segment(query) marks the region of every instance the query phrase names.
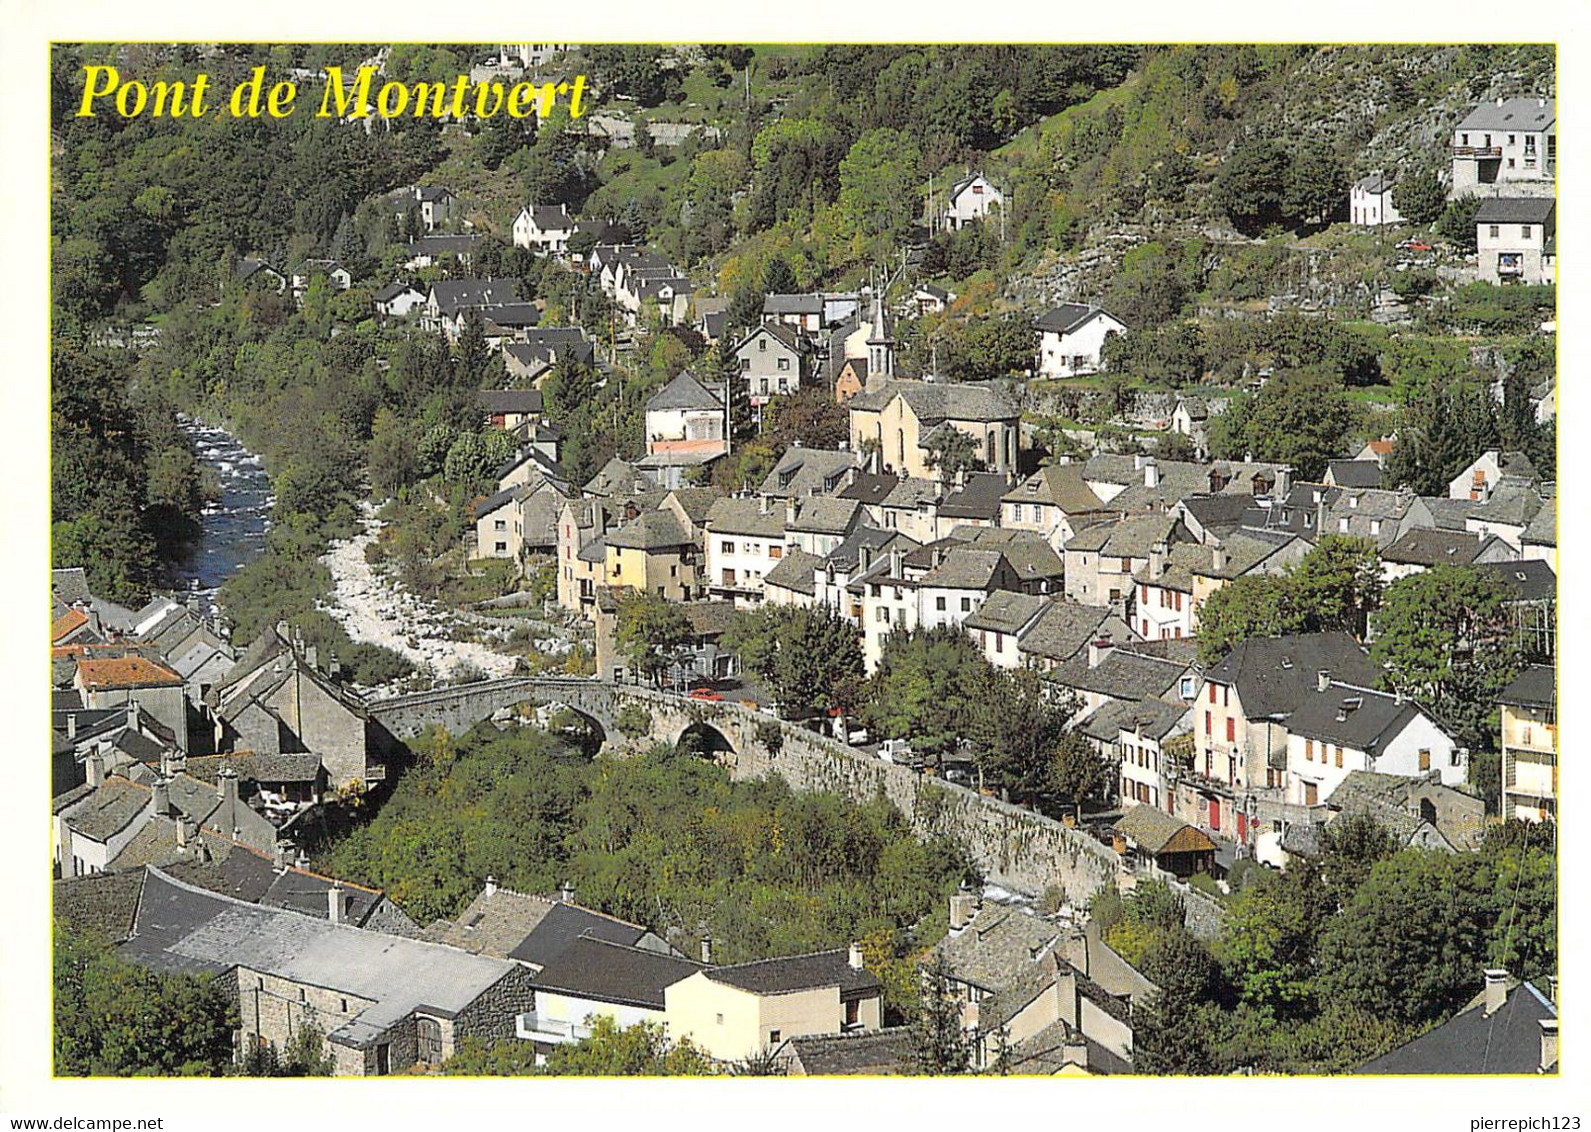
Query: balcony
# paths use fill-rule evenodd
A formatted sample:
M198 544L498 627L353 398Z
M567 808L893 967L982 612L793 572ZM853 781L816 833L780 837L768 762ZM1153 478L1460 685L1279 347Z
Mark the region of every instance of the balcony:
M553 1044L567 1044L580 1041L591 1036L591 1026L560 1019L549 1018L533 1012L516 1015L516 1035L521 1039Z
M1501 158L1502 151L1500 146L1485 147L1467 146L1454 146L1453 151L1454 158L1491 159Z

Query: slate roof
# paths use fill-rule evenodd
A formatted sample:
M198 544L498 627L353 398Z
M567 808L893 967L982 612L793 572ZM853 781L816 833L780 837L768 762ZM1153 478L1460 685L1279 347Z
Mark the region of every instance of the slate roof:
M848 949L837 949L706 969L706 978L756 994L778 994L837 985L842 997L865 995L883 990L881 981L874 974L850 966Z
M1528 665L1505 688L1498 697L1498 703L1517 707L1556 709L1556 693L1555 668L1543 665Z
M1062 934L1054 924L1015 908L989 903L979 908L965 928L948 934L934 946L933 953L944 958L953 977L987 991L996 991L1018 980L1037 964L1035 960L1054 950Z
M1527 981L1511 988L1502 1007L1490 1015L1486 1015L1484 992L1452 1018L1410 1042L1357 1068L1357 1074L1536 1074L1541 1071L1541 1020L1557 1018L1557 1009L1548 998Z
M1543 505L1521 535L1521 543L1529 545L1545 545L1557 547L1556 506Z
M1097 1075L1131 1074L1132 1064L1098 1042L1074 1030L1065 1020L1058 1020L1011 1046L1006 1051L1004 1071L1015 1075L1054 1074L1071 1065L1078 1065ZM1080 1064L1070 1057L1067 1051L1083 1047L1085 1061Z
M949 539L985 549L999 550L1024 584L1032 584L1044 580L1060 580L1064 575L1064 562L1044 537L1036 531L992 527L961 525L952 530Z
M1252 638L1237 645L1220 662L1204 674L1207 681L1236 688L1246 717L1251 721L1274 716L1287 717L1316 685L1318 671L1327 670L1335 680L1365 687L1377 683L1381 672L1347 633L1333 631L1276 638Z
M576 941L583 938L636 948L649 933L647 929L572 903L541 897L548 907L527 933L509 952L509 957L545 967L561 956Z
M682 370L678 375L649 398L645 407L646 412L683 411L721 411L724 405L720 397L711 393L695 375L688 370Z
M477 307L513 302L515 297L511 281L492 279L445 279L432 283L430 297L434 298L437 308L445 315L467 307Z
M765 512L761 501L754 498L722 498L714 503L707 517L706 526L714 534L727 533L774 539L783 539L785 515L782 507Z
M472 513L474 519L478 521L509 504L517 501L522 493L517 484L515 487L496 492L477 504Z
M881 505L893 491L900 481L898 476L888 473L879 474L859 471L850 484L839 493L840 498L856 499L868 505Z
M1525 528L1545 504L1539 491L1532 482L1514 477L1505 477L1499 482L1486 499L1470 512L1470 519Z
M1479 506L1479 501L1450 499L1444 496L1431 497L1421 496L1417 499L1431 515L1438 529L1463 531L1467 529L1466 525L1467 519Z
M1040 469L1003 495L1003 501L1017 503L1039 503L1055 505L1068 515L1084 514L1102 509L1104 505L1085 480L1082 466L1075 463L1049 465Z
M679 607L689 623L692 635L699 638L713 638L722 634L728 627L736 610L731 601L704 600L679 603ZM811 583L810 573L807 580Z
M854 453L793 447L785 452L760 485L759 494L776 498L793 498L825 493L832 486L838 486L856 466ZM842 490L837 498L849 500L856 497Z
M846 404L851 411L881 411L898 396L905 400L924 427L928 428L948 420L985 422L1015 420L1020 414L1019 409L1002 393L993 387L976 383L950 383L901 380L885 383L879 390L859 393Z
M152 794L148 788L138 785L123 777L117 775L109 777L96 789L87 795L83 804L66 816L65 822L74 832L100 842L106 842L130 826L151 803Z
M1194 567L1192 572L1199 576L1232 579L1239 577L1258 567L1268 559L1302 536L1287 531L1235 530L1220 536L1220 544L1228 552L1225 568L1215 568L1213 554L1209 564Z
M131 935L144 877L142 869L128 872L109 872L57 879L52 886L52 908L55 922L79 933L98 933L115 944Z
M798 505L794 518L787 521L786 530L826 534L844 535L855 521L861 505L858 501L818 496L802 500Z
M1460 122L1458 128L1462 130L1510 129L1523 132L1544 131L1555 122L1555 98L1517 97L1503 100L1500 106L1495 100L1480 103Z
M379 289L373 296L374 301L378 303L387 303L401 295L410 292L420 296L418 289L401 282L393 282Z
M82 568L61 568L51 570L52 595L57 599L68 604L89 601L92 596L86 580L86 571Z
M804 1076L886 1075L913 1072L916 1064L916 1049L911 1026L896 1026L880 1029L862 1030L845 1034L804 1035L787 1039L776 1053L780 1060L799 1065Z
M1321 742L1367 752L1374 759L1383 744L1393 739L1411 722L1423 713L1413 701L1332 681L1324 692L1313 688L1305 692L1286 722L1290 733Z
M1155 698L1136 701L1108 701L1077 724L1078 728L1091 737L1110 743L1117 742L1122 731L1139 734L1158 742L1175 731L1180 724L1189 718L1191 710L1187 705L1169 703Z
M532 415L540 413L543 407L543 397L541 392L537 390L501 389L503 390L482 390L478 395L483 408L489 414L521 414Z
M1548 197L1528 197L1522 198L1494 197L1485 199L1476 213L1475 219L1477 224L1514 223L1550 225L1555 217L1555 201Z
M1101 625L1110 614L1108 609L1081 605L1064 601L1051 601L1045 606L1035 624L1020 641L1019 648L1023 652L1055 661L1065 661L1074 656L1094 639Z
M1040 332L1053 332L1064 335L1074 331L1096 316L1104 313L1100 307L1084 304L1064 303L1050 309L1036 319L1035 326Z
M1186 662L1149 656L1118 647L1105 654L1094 667L1089 667L1087 655L1079 655L1051 671L1048 678L1056 684L1121 700L1135 701L1162 697L1180 690L1180 683L1189 666Z
M1156 856L1163 853L1200 852L1213 852L1216 847L1214 842L1200 830L1149 805L1138 804L1130 807L1113 827L1146 852Z
M769 294L764 297L763 310L764 315L793 314L815 314L821 316L824 309L824 298L819 292L808 294Z
M790 590L810 597L815 595L815 571L825 560L795 547L787 549L781 561L764 575L764 588L770 586Z
M963 626L970 630L983 630L1014 634L1026 626L1042 612L1048 601L1042 597L997 589L988 596L979 608L963 621Z
M1001 552L960 545L949 551L932 570L920 579L920 584L927 587L976 590L987 592L996 580L1005 561Z
M1331 481L1337 486L1355 488L1381 488L1383 484L1383 474L1379 462L1372 460L1333 460L1328 463L1328 470Z
M1476 568L1483 571L1494 572L1512 602L1525 602L1556 600L1557 577L1548 563L1540 559L1526 559L1517 561L1476 564Z
M634 519L607 531L604 536L607 546L648 551L653 551L680 547L695 542L671 510L654 510L641 513Z
M1075 533L1063 546L1068 553L1076 551L1102 554L1108 557L1147 558L1155 543L1172 540L1180 526L1180 521L1173 516L1152 514L1126 517L1118 521L1092 524Z
M613 456L584 486L583 490L587 495L608 496L625 495L639 490L637 485L644 482L634 465Z
M145 879L132 938L120 949L123 956L161 973L220 973L241 965L293 981L345 992L373 1003L327 1036L333 1041L357 1047L366 1046L419 1007L456 1015L515 969L511 963L400 937L331 923L297 913L255 906L186 885L151 867Z
M1205 531L1224 536L1227 532L1235 530L1243 525L1245 512L1256 505L1250 496L1222 493L1218 494L1197 494L1183 497L1179 502L1182 508Z
M628 946L586 934L572 939L534 978L537 989L594 1000L662 1011L665 1005L665 989L704 968L702 964L670 954Z
M938 515L942 518L955 518L978 519L992 522L997 521L1000 515L1002 497L1006 494L1008 483L1004 474L989 472L975 472L968 475L963 485L957 488L939 504Z
M1473 563L1481 548L1482 536L1475 532L1425 529L1418 529L1407 532L1381 551L1381 558L1386 562L1424 566L1447 565L1465 566Z

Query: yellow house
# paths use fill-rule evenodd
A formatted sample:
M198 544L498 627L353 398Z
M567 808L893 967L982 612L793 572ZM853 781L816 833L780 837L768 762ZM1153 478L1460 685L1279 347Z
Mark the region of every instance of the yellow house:
M691 1040L717 1060L736 1061L779 1046L791 1037L877 1030L881 1025L882 983L864 969L859 947L710 968L696 973L665 988L665 1015L670 1038Z
M1522 671L1504 690L1498 701L1501 708L1502 779L1502 817L1533 821L1556 820L1557 786L1556 728L1556 692L1554 668L1533 664Z
M859 451L870 445L878 452L881 468L907 477L933 478L935 453L947 441L946 429L965 435L972 443L973 453L987 471L1006 473L1016 471L1020 411L1005 396L983 385L900 380L850 397L848 404L852 450Z
M605 584L655 594L671 601L690 601L698 592L697 567L699 556L696 540L672 510L660 509L642 513L630 521L608 531L605 537Z

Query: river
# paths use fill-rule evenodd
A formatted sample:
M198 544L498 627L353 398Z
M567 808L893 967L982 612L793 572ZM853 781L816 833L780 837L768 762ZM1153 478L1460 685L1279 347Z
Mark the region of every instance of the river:
M274 498L261 458L249 452L228 431L179 415L178 422L191 438L200 464L214 473L221 487L221 499L206 506L200 515L201 535L188 559L177 566L176 574L185 588L202 596L213 609L217 588L243 566L259 557L263 551Z

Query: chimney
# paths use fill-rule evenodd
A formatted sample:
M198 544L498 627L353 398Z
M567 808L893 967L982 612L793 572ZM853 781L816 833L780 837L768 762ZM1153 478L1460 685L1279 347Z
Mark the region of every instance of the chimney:
M197 836L197 824L185 817L179 816L176 821L176 841L178 849L185 849Z
M1142 453L1135 453L1134 458L1134 468L1141 471L1145 466L1147 457Z
M764 495L759 497L759 501L760 513L764 515L770 514L772 509L772 502L771 497Z
M489 898L495 895L497 891L497 884L495 876L489 874L485 881L484 895Z
M279 839L274 842L273 867L279 873L285 872L288 867L288 860L291 843L284 839Z
M566 880L560 888L560 898L562 903L573 905L575 904L575 888L572 883Z
M787 528L794 526L797 519L797 504L796 500L793 496L786 500L785 523Z
M218 776L223 804L230 806L234 811L238 801L238 778L235 770L228 766L222 769Z
M849 943L848 956L848 965L852 970L861 971L865 968L860 942L853 941Z
M1148 576L1151 581L1157 581L1164 575L1166 567L1166 558L1169 549L1166 540L1160 540L1151 546L1148 562Z
M305 648L304 653L307 664L310 668L315 669L319 667L318 662L318 647L314 645L310 645Z
M140 730L142 721L140 705L136 699L129 699L126 708L126 727L135 730Z
M1557 976L1553 975L1546 978L1548 996L1549 1000L1556 1006L1558 1001L1557 994Z
M1223 543L1217 542L1212 545L1212 569L1218 573L1227 569L1229 562L1227 550Z
M1145 457L1143 465L1145 487L1153 488L1158 486L1160 477L1158 465L1154 457Z
M1555 1017L1538 1020L1541 1031L1540 1062L1540 1071L1544 1073L1555 1071L1558 1061L1558 1038L1559 1020Z
M1499 107L1503 106L1504 102L1504 98L1501 96L1497 96L1495 100L1495 104Z
M344 904L344 891L339 881L335 881L327 891L329 920L333 924L342 924L344 920L345 909Z
M711 938L705 935L700 942L700 957L703 964L712 964Z
M178 752L174 749L166 749L161 752L160 767L160 774L167 779L174 777L184 767L180 764L186 761L179 758Z
M1285 500L1290 493L1292 484L1291 479L1293 471L1292 467L1287 465L1281 465L1277 468L1274 489L1274 496L1279 500Z
M972 918L976 907L976 897L970 891L960 891L950 896L950 931L959 932L965 928Z
M1329 670L1319 670L1317 673L1317 691L1323 693L1327 691L1329 687L1331 674Z
M890 550L890 578L901 579L903 575L903 564L904 552L902 548L896 547Z
M75 713L68 713L66 720L66 736L68 740L75 740L77 732L77 717Z
M1063 1063L1073 1065L1084 1069L1088 1068L1088 1053L1087 1046L1081 1035L1073 1033L1067 1036L1063 1043Z
M169 783L166 778L162 777L155 782L152 790L153 798L153 815L158 816L164 816L170 811L170 802Z
M859 547L858 572L864 572L872 565L873 553L873 547L863 544Z
M1505 969L1494 968L1485 970L1485 995L1484 1014L1490 1017L1506 1003L1508 974Z
M1089 669L1096 668L1114 647L1114 643L1111 639L1101 637L1091 641L1089 645L1088 663Z
M103 784L105 776L105 766L103 757L98 751L88 756L85 764L86 780L88 786L96 788Z
M1545 104L1545 99L1538 97L1537 102L1539 108L1544 108Z

